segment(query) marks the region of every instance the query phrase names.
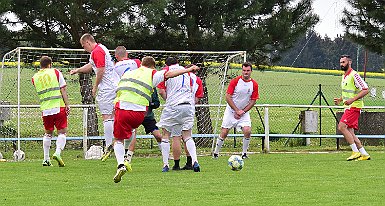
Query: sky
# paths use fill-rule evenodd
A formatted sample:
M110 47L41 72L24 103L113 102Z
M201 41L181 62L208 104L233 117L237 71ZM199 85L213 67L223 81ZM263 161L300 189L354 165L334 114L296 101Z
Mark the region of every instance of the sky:
M340 22L339 22L343 15L342 12L345 7L348 6L347 2L344 0L314 0L313 3L313 9L315 14L319 15L320 20L314 29L318 33L324 38L326 34L329 38L333 39L337 37L337 35L340 35L344 33L344 28Z

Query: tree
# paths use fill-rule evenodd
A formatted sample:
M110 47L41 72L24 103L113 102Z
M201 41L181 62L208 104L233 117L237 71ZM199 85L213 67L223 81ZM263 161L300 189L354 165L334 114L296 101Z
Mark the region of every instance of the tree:
M355 42L363 46L369 50L377 53L378 54L385 54L385 4L384 0L348 0L348 2L352 8L354 9L350 11L345 8L343 12L344 16L340 22L345 26L345 30L347 37L351 39Z

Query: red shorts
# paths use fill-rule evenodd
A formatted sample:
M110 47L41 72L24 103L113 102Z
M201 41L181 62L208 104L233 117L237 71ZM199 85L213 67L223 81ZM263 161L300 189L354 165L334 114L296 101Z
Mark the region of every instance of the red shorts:
M340 120L340 122L346 123L345 124L349 127L347 128L352 128L356 130L358 130L358 122L360 114L361 109L357 108L349 108L351 109L346 109Z
M140 126L144 119L146 112L144 111L139 111L123 110L116 107L115 108L114 129L114 137L117 139L128 139L130 138L132 134L132 130L137 128Z
M53 131L55 126L57 130L59 130L67 128L67 116L66 111L64 107L62 107L61 109L60 107L60 112L56 114L42 117L45 130Z

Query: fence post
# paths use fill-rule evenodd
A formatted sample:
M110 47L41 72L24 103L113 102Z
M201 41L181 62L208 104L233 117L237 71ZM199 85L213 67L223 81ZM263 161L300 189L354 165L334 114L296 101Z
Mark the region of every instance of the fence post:
M264 145L265 147L263 152L265 153L269 153L270 152L269 137L269 119L268 108L269 107L265 106L264 111L264 122L265 128L264 126L265 134Z
M84 158L86 157L86 153L88 148L88 141L87 143L88 134L87 136L88 132L87 130L88 128L88 107L84 107L86 108L83 108L83 148Z

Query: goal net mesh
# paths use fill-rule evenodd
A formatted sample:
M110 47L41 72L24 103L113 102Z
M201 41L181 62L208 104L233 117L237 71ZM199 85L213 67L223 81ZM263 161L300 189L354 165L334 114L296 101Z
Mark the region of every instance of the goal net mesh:
M71 105L79 105L76 107L72 107L68 127L68 137L83 137L85 134L84 130L83 113L85 106L95 104L91 94L92 84L95 78L95 74L70 75L69 70L88 64L89 54L80 49L40 48L20 47L5 54L0 72L0 98L1 104L12 105L8 107L1 107L0 121L1 125L1 137L21 137L26 138L42 136L43 130L41 115L39 109L39 99L31 82L32 75L40 69L39 58L44 55L51 57L53 61L53 68L59 69L63 74L66 80L69 99ZM226 89L225 85L239 72L229 72L231 68L240 68L240 64L244 62L246 53L242 51L220 52L176 51L167 51L145 50L139 51L131 50L128 57L141 59L145 56L151 56L155 58L158 71L164 66L165 59L169 56L177 57L180 65L185 66L192 63L198 65L201 69L197 74L202 80L204 88L204 97L196 106L196 125L193 129L193 133L200 137L195 139L197 146L203 153L211 150L213 136L219 133L224 107L218 106L225 104L224 94ZM96 107L88 107L86 130L86 135L90 138L94 136L103 136L103 125ZM162 108L153 111L158 122ZM147 142L138 139L138 148L146 146ZM141 125L138 129L138 135L145 135L144 130ZM110 51L110 55L114 55L114 51ZM20 128L18 133L18 122Z

